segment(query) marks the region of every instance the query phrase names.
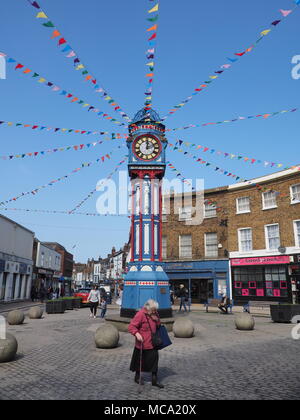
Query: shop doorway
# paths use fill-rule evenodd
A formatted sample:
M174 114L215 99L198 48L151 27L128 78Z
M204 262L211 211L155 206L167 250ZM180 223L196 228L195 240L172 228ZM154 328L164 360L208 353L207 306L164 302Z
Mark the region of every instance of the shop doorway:
M214 296L213 283L213 279L193 279L191 282L191 293L192 303L204 303L209 299L213 298Z

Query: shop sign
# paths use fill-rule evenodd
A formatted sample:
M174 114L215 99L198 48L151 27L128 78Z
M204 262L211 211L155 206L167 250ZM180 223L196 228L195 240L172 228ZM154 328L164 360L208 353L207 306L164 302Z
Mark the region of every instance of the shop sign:
M261 265L284 264L289 264L290 262L290 257L288 256L270 256L265 257L245 258L236 258L231 260L231 266L242 266Z

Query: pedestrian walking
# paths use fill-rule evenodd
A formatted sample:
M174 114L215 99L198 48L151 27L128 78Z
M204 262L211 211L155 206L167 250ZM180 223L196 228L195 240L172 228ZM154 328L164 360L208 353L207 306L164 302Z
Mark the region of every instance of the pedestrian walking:
M37 288L34 286L32 286L31 290L31 294L30 294L32 302L35 302L36 298L37 300L38 295Z
M130 323L128 330L136 339L130 366L131 371L135 372L135 376L134 381L138 384L142 383L141 378L142 372L152 372L152 385L160 388L164 388L164 386L158 382L157 378L159 357L157 348L155 350L152 340L152 336L160 325L160 319L157 311L158 309L158 304L155 300L151 299L146 302L144 306L135 316Z
M101 318L104 318L107 310L107 302L104 296L103 298L102 296L100 304L101 314Z
M180 297L180 306L179 311L180 313L183 306L185 312L187 312L186 302L188 301L188 292L184 285L182 284L181 283L180 288L178 294L179 299Z
M87 300L90 304L90 312L91 310L90 318L94 317L95 320L96 318L97 310L100 300L100 293L97 287L98 286L94 286L92 290L90 292Z

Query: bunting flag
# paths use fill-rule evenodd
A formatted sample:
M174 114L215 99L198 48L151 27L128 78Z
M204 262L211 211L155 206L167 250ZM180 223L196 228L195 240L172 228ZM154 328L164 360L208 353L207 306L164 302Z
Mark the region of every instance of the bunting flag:
M0 159L5 160L12 160L16 158L35 157L46 156L52 153L70 151L80 151L87 150L98 145L104 144L103 143L103 141L96 141L98 142L94 142L85 144L73 145L69 146L57 147L55 148L37 152L37 151L33 152L21 153L13 155L14 154L4 156L0 156ZM116 140L116 138L114 137L110 137L105 140Z
M279 111L270 113L266 113L248 116L240 116L234 119L222 121L206 123L196 124L189 124L189 125L177 128L169 129L164 130L167 132L173 131L184 130L197 127L203 127L207 126L218 125L226 123L230 123L249 119L258 118L262 118L266 120L267 119L274 116L282 114L295 112L298 111L298 108L294 108L292 109Z
M115 112L117 112L128 122L132 121L128 116L122 109L118 103L111 97L106 89L100 85L96 78L87 68L83 63L79 57L78 53L74 49L63 36L60 30L56 26L49 18L45 12L36 1L27 0L34 8L39 10L36 17L45 28L50 28L51 32L50 40L57 40L57 46L62 47L61 51L65 56L67 58L72 58L70 60L73 64L73 68L81 74L85 81L89 82L89 83L97 94L100 94L101 98L106 101L113 107Z
M243 51L234 53L233 56L227 57L228 62L220 66L220 68L218 69L203 82L195 88L193 93L184 100L179 103L169 110L168 114L162 118L162 122L163 121L183 107L189 102L193 99L193 97L206 90L208 86L216 80L228 69L242 57L253 50L261 40L269 34L273 29L277 27L279 23L293 12L300 4L300 0L294 0L295 6L292 10L280 10L281 14L281 18L274 21L270 24L268 28L260 32L259 36L256 41Z
M272 191L270 192L275 192L278 196L282 197L286 195L274 190L270 190L270 188L264 187L261 185L253 181L244 179L241 177L229 171L216 166L213 164L187 152L185 152L172 144L169 144L173 151L178 151L176 152L182 153L186 156L190 157L198 163L202 165L204 166L202 167L209 167L215 171L225 176L235 178L235 180L239 182L240 183L244 182L250 184L248 185L253 186L256 188L260 191L267 192ZM300 172L300 166L293 166L284 169L296 169Z
M151 26L147 29L147 33L152 33L148 40L148 48L146 52L147 64L146 62L147 70L146 74L147 82L147 87L145 91L145 95L144 109L148 111L152 108L152 101L153 87L155 64L156 42L157 35L159 14L158 15L159 7L159 0L156 5L149 10L148 9L148 14L147 21L151 22ZM154 21L156 23L153 25ZM152 2L152 0L149 1Z
M80 167L76 168L66 175L63 176L53 180L41 186L39 186L32 190L26 192L22 192L20 195L16 196L4 201L0 202L0 206L4 206L9 203L12 202L16 201L19 199L28 195L35 195L43 189L47 188L50 186L52 186L58 182L62 181L68 178L72 175L79 172L80 171L84 168L89 167L96 163L102 163L106 160L110 160L111 155L117 150L118 150L123 146L118 146L118 148L105 155L105 157L102 156L95 161L84 163L82 163Z
M30 213L36 213L51 214L72 215L95 216L106 217L126 217L130 219L132 217L127 215L121 214L108 214L92 213L88 213L78 212L70 213L69 211L53 210L46 210L28 209L12 208L8 208L4 207L6 208L1 208L1 211L16 211Z
M117 133L112 133L104 131L96 131L84 129L75 129L61 128L53 127L37 124L30 124L18 122L19 123L4 121L0 121L0 127L8 127L31 128L32 130L41 131L45 131L54 133L58 133L71 134L71 133L85 135L98 135L105 136L110 135L113 137L110 139L122 139L122 138L126 139L129 137L125 134Z
M227 158L232 159L236 159L243 162L252 164L263 164L266 168L267 166L279 168L283 170L290 169L290 166L286 167L281 163L277 163L270 161L263 161L255 158L251 158L243 156L239 154L234 154L229 152L225 152L205 146L189 142L186 142L182 140L177 140L175 144L169 143L169 147L174 147L176 150L183 146L196 149L199 152L214 154Z
M26 69L21 73L27 75L31 73L33 78L37 82L46 86L50 88L52 92L58 93L59 95L63 96L67 99L72 103L78 103L82 108L86 108L89 112L93 112L111 122L121 126L126 126L126 124L118 121L107 114L101 111L95 107L83 100L80 100L76 95L69 93L65 90L55 84L55 83L47 81L46 79L39 74L28 68L24 68ZM23 69L24 65L20 64L15 59L11 57L6 54L3 55L7 58L7 63L15 66L15 70Z
M69 211L70 214L74 214L75 211L79 209L82 205L98 191L100 186L102 186L106 181L107 180L112 178L112 177L126 161L127 160L127 156L125 156L117 165L115 168L108 176L98 187L93 190L80 202L75 206L73 210Z

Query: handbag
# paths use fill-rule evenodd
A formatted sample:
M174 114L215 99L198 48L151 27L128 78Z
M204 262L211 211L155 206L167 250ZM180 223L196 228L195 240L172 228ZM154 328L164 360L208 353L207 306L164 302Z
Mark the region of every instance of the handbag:
M150 325L148 317L146 316L147 321L151 332L151 336L153 348L156 350L160 349L163 343L162 339L159 333L159 329L156 329L155 333L153 333Z
M157 331L158 331L159 334L162 340L162 343L158 350L160 350L172 344L172 341L171 341L166 328L164 325L160 325Z

